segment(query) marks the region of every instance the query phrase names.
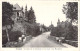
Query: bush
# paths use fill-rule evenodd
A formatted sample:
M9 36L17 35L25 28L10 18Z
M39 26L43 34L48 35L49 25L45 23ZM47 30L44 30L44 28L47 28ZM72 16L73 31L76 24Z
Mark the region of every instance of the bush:
M35 23L36 24L32 24L25 22L24 24L23 22L24 28L26 31L26 35L30 35L35 36L39 35L41 32L40 31L40 27Z
M22 47L24 44L29 42L32 38L31 34L30 36L26 36L26 41L24 42L14 42L16 41L7 42L5 45L5 47Z
M15 32L12 31L10 32L9 33L9 37L10 41L18 41L18 39L22 34L22 32L18 31L13 31Z
M74 26L70 25L68 28L68 30L66 36L65 35L66 40L70 40L77 41L78 39L78 28L76 26L76 30Z
M31 35L33 36L36 36L40 34L40 31L39 26L34 26L33 32L35 32Z
M53 29L52 27L51 34L53 36L60 37L64 37L65 33L65 32L64 28L60 27L54 27Z
M65 37L66 40L70 40L77 41L78 39L78 27L71 24L70 24L66 27L62 28L61 26L52 28L51 33L52 36L61 37Z
M27 31L26 31L29 35L36 36L40 34L40 31L39 26L28 26L27 29Z

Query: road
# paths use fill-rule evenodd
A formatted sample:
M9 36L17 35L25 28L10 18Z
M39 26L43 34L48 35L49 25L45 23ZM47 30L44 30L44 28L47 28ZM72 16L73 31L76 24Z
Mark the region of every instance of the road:
M46 32L42 34L36 37L35 37L23 46L24 47L64 47L64 46L60 44L55 42L56 41L52 41L48 39L48 36L50 36L50 32Z

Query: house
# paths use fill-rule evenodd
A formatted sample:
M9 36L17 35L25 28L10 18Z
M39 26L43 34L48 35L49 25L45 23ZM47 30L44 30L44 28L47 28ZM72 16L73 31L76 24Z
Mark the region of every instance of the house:
M11 17L14 22L20 21L24 16L23 7L21 8L18 4L14 4L16 5L13 5L13 13L12 17Z

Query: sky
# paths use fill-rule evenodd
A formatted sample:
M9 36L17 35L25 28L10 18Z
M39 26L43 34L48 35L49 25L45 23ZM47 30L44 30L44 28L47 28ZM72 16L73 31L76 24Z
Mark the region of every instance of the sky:
M15 4L17 3L21 8L23 6L24 9L27 4L28 11L29 10L31 6L32 6L35 13L36 18L36 22L42 24L46 25L47 26L51 25L51 20L52 22L52 24L55 26L57 26L57 22L59 18L61 22L62 21L65 21L66 19L65 13L64 15L62 11L63 7L63 4L67 3L63 1L60 2L60 1L44 0L8 0L6 1L14 5ZM7 0L2 0L5 1Z

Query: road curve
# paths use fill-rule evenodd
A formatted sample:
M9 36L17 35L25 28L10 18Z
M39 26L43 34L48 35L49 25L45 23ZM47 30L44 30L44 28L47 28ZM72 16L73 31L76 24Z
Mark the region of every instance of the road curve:
M23 46L24 47L65 47L63 45L59 44L54 41L50 41L48 38L49 35L50 37L50 32L47 32L43 33L40 35L36 37L35 37Z

